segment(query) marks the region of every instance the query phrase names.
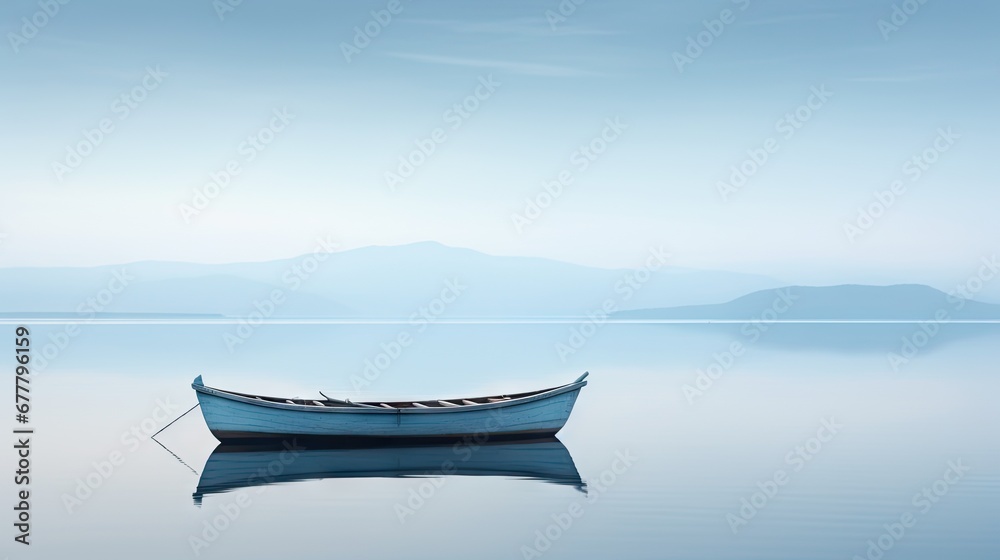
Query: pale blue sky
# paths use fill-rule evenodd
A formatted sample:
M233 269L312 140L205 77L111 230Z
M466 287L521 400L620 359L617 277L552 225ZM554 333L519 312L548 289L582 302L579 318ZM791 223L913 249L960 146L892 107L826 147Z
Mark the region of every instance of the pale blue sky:
M765 272L791 279L900 278L946 269L961 279L997 247L1000 200L992 166L997 150L998 5L984 1L927 1L886 39L877 22L893 15L893 1L791 1L585 2L552 29L545 14L559 2L401 2L402 9L347 63L342 49L388 2L243 2L220 20L210 1L149 2L69 2L24 42L13 38L40 9L35 1L6 2L0 10L6 41L1 52L3 125L0 174L0 265L96 264L153 259L217 262L277 258L310 251L318 237L334 234L347 247L431 240L497 254L533 255L601 266L634 266L651 246L668 245L679 265ZM716 184L771 136L780 146L744 187L723 202ZM536 221L519 233L510 218L564 169L575 179ZM852 244L843 226L897 178L907 191ZM189 224L178 208L234 158L243 171ZM387 185L385 174L438 127L447 137L394 193ZM59 182L52 165L106 117L115 127L82 163ZM908 159L932 145L939 128L951 128L960 138L915 182L903 170ZM673 56L726 8L734 20L679 73ZM571 161L574 151L602 133L606 120L617 118L628 126L586 170ZM790 139L775 130L778 120L808 101L812 86L834 93ZM252 162L240 142L271 122L272 111L285 108L295 117ZM141 84L148 66L168 74L124 119L115 97ZM499 84L457 128L445 112L490 78Z

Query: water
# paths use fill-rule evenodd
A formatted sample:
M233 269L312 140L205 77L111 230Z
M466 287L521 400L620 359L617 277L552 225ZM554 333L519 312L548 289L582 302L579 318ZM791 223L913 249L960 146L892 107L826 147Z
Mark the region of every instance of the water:
M317 555L356 558L852 558L882 544L881 558L996 558L1000 553L994 511L1000 492L1000 419L995 352L1000 326L946 325L895 368L887 356L920 329L917 325L772 325L756 334L737 325L603 325L573 339L573 325L432 325L422 331L411 325L263 325L229 349L234 325L90 325L84 325L33 379L32 546L6 545L18 557L54 558L82 552L110 558L215 558ZM194 497L216 444L196 409L157 437L170 451L145 438L196 402L189 382L200 373L208 385L273 395L318 396L317 391L354 398L449 397L525 390L569 382L587 369L592 373L569 422L549 449L490 446L474 450L455 476L424 468L442 464L452 449L348 450L342 455L300 455L304 476L292 462L272 485L234 485ZM64 332L65 325L44 325L31 333L36 352ZM243 455L251 467L273 465L274 455ZM384 367L365 379L366 360ZM392 346L402 332L410 335L410 345Z

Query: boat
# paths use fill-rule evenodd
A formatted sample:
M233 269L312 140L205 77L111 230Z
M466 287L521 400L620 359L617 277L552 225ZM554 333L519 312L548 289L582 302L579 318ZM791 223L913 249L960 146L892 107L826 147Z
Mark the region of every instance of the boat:
M468 476L488 476L537 481L571 487L585 493L586 487L567 448L557 438L534 439L462 445L436 443L384 446L332 446L310 447L294 443L287 445L237 445L220 443L207 460L193 496L195 505L200 505L205 496L253 487L327 479Z
M582 388L586 385L587 372L574 381L561 386L522 393L477 397L414 401L354 402L326 397L319 399L280 398L234 392L205 386L200 375L192 383L208 428L219 442L254 442L296 437L302 440L415 440L458 439L471 436L495 440L507 438L552 437L565 425Z

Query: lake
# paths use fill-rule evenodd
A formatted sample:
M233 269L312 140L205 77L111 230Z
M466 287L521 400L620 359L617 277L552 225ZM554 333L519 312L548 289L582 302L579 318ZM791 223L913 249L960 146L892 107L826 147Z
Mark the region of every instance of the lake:
M82 324L69 335L64 324L32 326L32 345L42 367L32 378L31 557L54 557L83 552L109 558L216 558L315 555L355 558L792 558L1000 558L994 507L1000 497L1000 415L996 353L1000 332L996 325L945 325L932 334L915 324L777 324L756 326L696 324L265 324L242 331L232 324ZM591 374L567 425L555 441L382 449L244 450L218 447L196 408L152 440L147 437L197 403L189 383L200 373L209 386L276 396L375 398L445 398L535 389L569 382L586 370ZM25 558L17 543L7 547Z

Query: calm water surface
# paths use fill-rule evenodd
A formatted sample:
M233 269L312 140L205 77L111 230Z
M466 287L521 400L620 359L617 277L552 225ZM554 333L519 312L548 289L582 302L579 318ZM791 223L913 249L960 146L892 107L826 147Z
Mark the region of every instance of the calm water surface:
M88 325L34 377L33 545L17 557L52 558L85 551L108 558L261 557L295 554L364 558L834 558L873 557L891 558L1000 558L995 512L1000 492L1000 418L995 350L1000 327L948 327L903 362L889 360L916 326L774 325L754 338L732 326L604 325L574 348L569 325L433 325L423 331L406 325L263 325L230 352L224 337L232 325L168 326ZM188 384L199 373L209 385L258 393L307 397L323 392L352 398L447 397L524 390L568 382L585 370L592 372L571 419L556 441L461 447L309 450L282 462L280 451L218 448L196 409L158 437L169 451L144 437L197 402ZM64 327L47 325L33 332L38 351ZM411 345L393 348L400 331L411 335Z

